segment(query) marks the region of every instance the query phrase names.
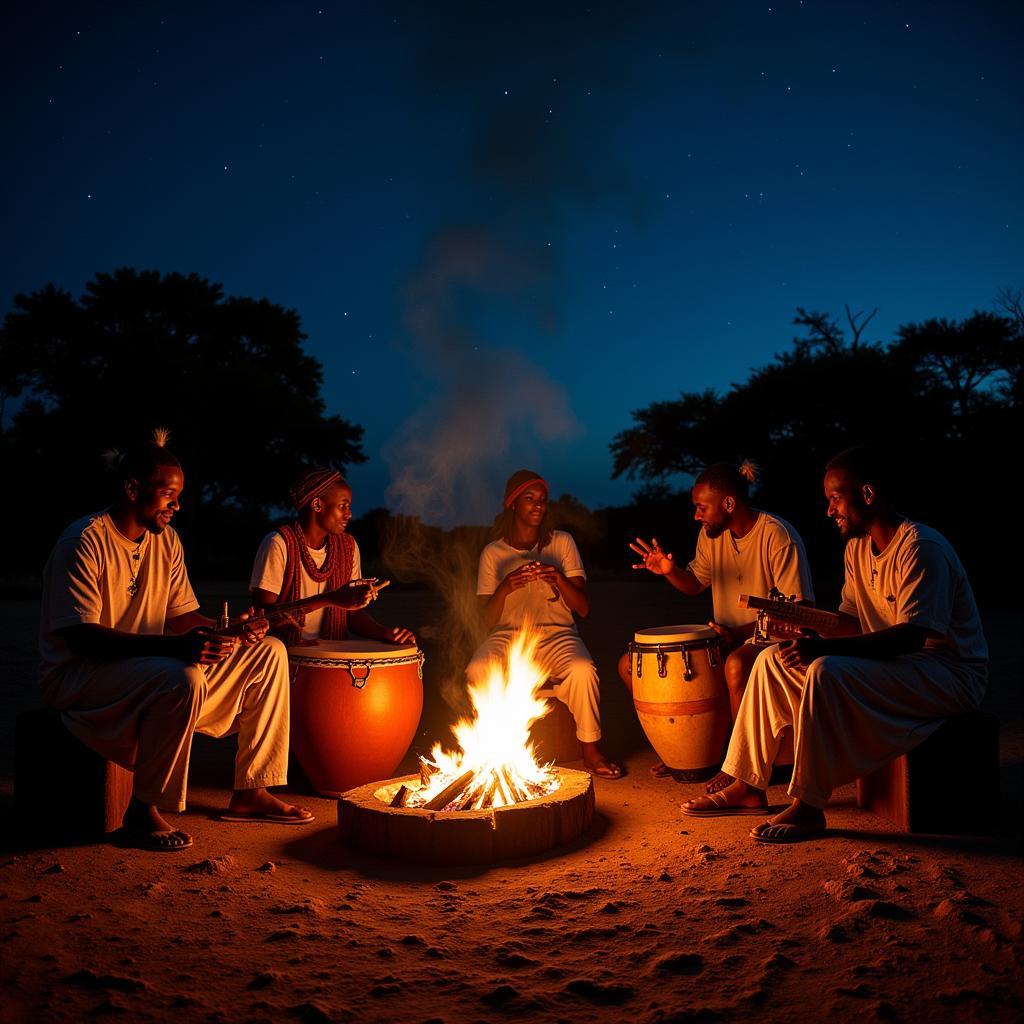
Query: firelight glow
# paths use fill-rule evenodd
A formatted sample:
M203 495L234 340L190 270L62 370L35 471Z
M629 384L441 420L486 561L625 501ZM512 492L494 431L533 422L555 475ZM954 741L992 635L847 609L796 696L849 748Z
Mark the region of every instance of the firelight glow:
M468 689L474 717L460 719L452 728L459 750L446 752L439 743L432 748L430 762L439 770L429 778L429 784L415 793L407 806L417 806L427 802L469 771L474 772L472 781L452 798L461 810L500 807L550 794L558 788L558 778L549 765L540 765L536 760L529 732L531 725L548 713L548 704L536 694L548 677L536 659L537 639L527 626L521 629L509 645L506 661L493 661L484 681Z

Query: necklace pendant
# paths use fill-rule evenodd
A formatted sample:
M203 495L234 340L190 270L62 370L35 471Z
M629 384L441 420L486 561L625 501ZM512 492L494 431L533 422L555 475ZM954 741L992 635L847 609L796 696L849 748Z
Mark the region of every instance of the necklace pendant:
M127 591L130 597L134 598L138 592L139 588L137 581L133 578L128 584Z

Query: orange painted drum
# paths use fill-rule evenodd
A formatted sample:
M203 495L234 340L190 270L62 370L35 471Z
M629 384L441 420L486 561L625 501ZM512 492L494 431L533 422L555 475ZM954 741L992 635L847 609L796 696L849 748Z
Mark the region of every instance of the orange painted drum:
M390 778L407 751L419 724L423 701L422 668L424 656L415 645L394 645L365 640L319 641L313 644L288 648L291 671L291 745L297 759L313 786L323 795L333 797L369 782Z
M719 766L730 723L730 713L717 632L710 627L701 625L674 625L638 630L629 648L634 703L640 721L651 745L669 768L682 771L710 769Z

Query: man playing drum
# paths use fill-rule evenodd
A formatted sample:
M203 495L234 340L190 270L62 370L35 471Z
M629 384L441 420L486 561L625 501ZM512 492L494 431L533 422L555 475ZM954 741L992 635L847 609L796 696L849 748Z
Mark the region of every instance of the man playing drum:
M184 811L190 749L194 730L216 737L238 732L234 790L224 820L300 824L313 820L309 810L282 802L266 788L287 782L289 685L285 648L278 640L264 636L267 624L256 621L242 639L210 633L214 621L200 615L185 566L181 544L170 523L178 509L185 478L179 460L165 448L166 431L157 431L154 441L111 459L119 480L113 506L69 525L57 543L45 567L40 641L44 700L59 711L66 726L82 742L106 758L134 770L133 796L124 817L123 837L143 849L174 852L192 846L192 836L168 824L160 811Z
M503 655L516 632L526 624L541 635L537 655L550 677L560 680L556 695L573 714L586 768L601 778L617 779L623 775L621 767L605 758L600 749L599 679L595 665L576 628L574 615L585 617L589 611L585 571L576 545L569 533L552 529L548 519L548 484L531 470L518 470L506 483L503 512L494 520L494 540L483 549L479 559L477 592L487 625L494 631L474 654L465 672L471 683L483 682L490 663Z
M300 475L291 488L290 495L298 516L297 521L282 526L265 537L258 550L249 584L257 609L323 595L323 600L304 607L281 632L288 647L321 639L346 640L350 630L365 638L400 645L416 643L413 633L404 627L384 627L362 610L374 596L372 586L345 587L349 582L361 579L361 562L358 544L346 531L352 516L352 490L338 471L328 468L313 468Z
M823 483L828 513L847 542L839 625L825 638L813 634L765 649L754 664L723 767L737 779L721 792L684 803L684 813L700 816L764 813L770 769L780 749L782 732L793 730L794 766L788 808L753 829L751 835L760 842L787 843L819 836L825 829L824 810L834 788L871 772L925 740L947 717L977 709L985 691L988 649L970 585L957 555L942 534L900 516L891 503L889 480L880 454L866 448L852 448L829 461Z
M757 611L739 606L740 594L768 595L774 588L799 601L814 601L811 575L803 542L794 528L783 519L750 506L749 486L757 481L757 468L752 462L744 461L738 468L724 462L710 465L697 477L692 490L695 520L702 524L694 558L685 569L675 565L672 554L663 552L656 538L649 543L639 538L629 546L645 560L633 566L663 576L678 590L691 597L711 586L714 618L709 624L719 634L722 651L726 658L724 667L732 718L736 716L748 677L760 647L748 642L753 635ZM631 661L627 653L619 660L619 675L632 690ZM707 791L712 794L733 781L724 771L707 783ZM667 777L672 771L660 761L650 771L657 777Z

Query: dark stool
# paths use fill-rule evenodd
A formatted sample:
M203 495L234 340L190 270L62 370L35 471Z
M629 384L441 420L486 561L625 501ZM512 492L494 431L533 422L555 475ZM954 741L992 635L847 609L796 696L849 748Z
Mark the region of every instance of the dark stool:
M22 835L57 839L94 837L119 829L132 794L133 773L107 760L84 745L66 729L57 710L42 708L17 714L15 734L15 813Z
M537 697L545 700L550 708L548 714L534 724L530 731L538 761L544 763L553 761L557 763L579 760L582 755L580 743L576 735L576 725L570 710L555 696L556 683L549 682L537 692Z
M994 833L999 821L999 770L998 719L989 713L978 711L949 718L926 740L917 747L857 781L857 804L888 820L907 832L957 835L981 835Z

